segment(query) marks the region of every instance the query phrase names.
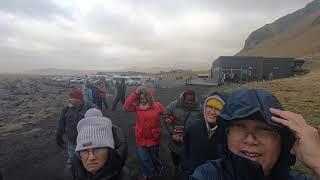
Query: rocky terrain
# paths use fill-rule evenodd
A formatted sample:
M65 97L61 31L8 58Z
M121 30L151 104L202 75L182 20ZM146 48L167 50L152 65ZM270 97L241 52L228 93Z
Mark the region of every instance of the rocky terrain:
M39 179L61 179L66 158L66 150L57 147L55 140L55 134L60 112L67 99L67 93L68 87L63 84L58 84L45 77L18 77L12 77L0 76L0 125L0 168L6 180ZM127 162L128 167L132 176L137 177L140 173L137 157L136 157L133 127L134 127L134 113L124 113L119 105L116 111L105 110L103 114L112 119L113 123L121 127L128 137L129 155ZM207 93L211 89L207 87L195 86L189 87L185 87L183 83L179 82L168 81L164 82L163 87L159 87L158 92L160 101L165 105L176 98L181 92L187 88L195 89L199 93L203 95ZM161 157L165 162L168 170L171 164L168 150L165 139L161 145ZM108 101L111 102L113 98L113 94L109 94ZM168 135L163 131L163 140ZM127 91L133 91L134 87L130 87Z
M4 175L6 180L39 179L57 180L61 179L66 158L66 150L57 147L55 140L55 133L60 112L67 98L67 85L54 83L46 77L12 77L0 76L0 168ZM308 60L305 64L305 68L311 72L309 74L292 78L263 82L254 82L246 84L239 84L216 88L201 86L185 86L182 81L164 81L158 88L158 99L165 105L177 97L181 92L187 88L195 89L200 95L204 95L211 91L218 90L230 91L238 87L260 88L267 89L279 98L285 109L300 113L305 117L307 121L320 130L320 118L319 114L320 102L319 94L320 84L320 60ZM124 113L120 105L114 113L109 110L104 111L105 116L111 118L114 124L118 125L125 131L128 138L129 151L129 155L126 166L130 169L131 176L135 177L139 176L141 172L135 150L134 133L133 129L134 125L134 113ZM162 159L166 165L166 174L172 165L170 159L169 152L165 140L167 136L166 131L164 130L162 143L160 147L160 154ZM310 174L310 171L299 162L295 168ZM108 101L111 102L114 94L109 92ZM127 91L132 92L135 87L130 87Z

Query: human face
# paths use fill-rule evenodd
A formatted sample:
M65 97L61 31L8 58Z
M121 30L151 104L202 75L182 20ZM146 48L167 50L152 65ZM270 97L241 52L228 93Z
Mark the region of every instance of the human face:
M69 98L68 101L72 106L76 107L80 106L81 102L81 100L79 99L73 98Z
M108 159L108 149L106 148L91 148L93 149L89 149L83 150L79 152L80 158L86 170L91 173L94 174L104 166Z
M216 123L216 119L219 114L220 116L220 110L218 110L218 109L211 106L209 106L207 105L205 110L206 120L208 124L214 124Z
M228 149L233 153L237 155L259 163L262 167L266 176L269 175L273 167L277 161L280 155L281 147L281 140L280 136L277 131L272 127L264 122L260 121L252 120L242 120L231 124L227 130L228 134L227 137L227 141Z
M184 102L185 106L189 108L193 106L195 99L195 97L191 95L187 95L186 97L185 95Z
M141 94L140 97L140 104L144 106L147 105L147 100L145 95L143 94Z

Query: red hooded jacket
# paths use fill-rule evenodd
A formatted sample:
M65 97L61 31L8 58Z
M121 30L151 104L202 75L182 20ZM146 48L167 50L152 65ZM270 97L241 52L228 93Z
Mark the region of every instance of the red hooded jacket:
M152 102L150 108L146 110L140 108L140 106L136 101L139 97L139 95L134 92L126 99L124 106L124 110L128 112L136 112L136 122L135 131L136 143L142 146L149 147L157 145L160 145L161 133L160 116L165 110L164 106L159 102Z

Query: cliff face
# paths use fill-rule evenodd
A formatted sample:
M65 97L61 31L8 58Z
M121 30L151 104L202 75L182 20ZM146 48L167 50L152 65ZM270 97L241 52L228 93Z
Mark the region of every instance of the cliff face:
M286 16L281 18L277 20L271 24L268 24L255 31L250 34L245 43L244 48L236 55L247 55L270 56L278 56L282 57L287 56L300 57L317 55L320 54L320 0L314 0L313 2L309 3L306 7Z

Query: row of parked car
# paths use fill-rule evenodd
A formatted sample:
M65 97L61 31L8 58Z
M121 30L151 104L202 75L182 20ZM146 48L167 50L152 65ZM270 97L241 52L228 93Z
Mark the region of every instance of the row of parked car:
M150 77L146 79L145 77L141 76L129 76L111 75L88 75L90 76L82 77L69 77L71 76L65 77L55 77L51 79L58 82L62 82L76 84L83 84L87 81L89 81L91 83L96 83L102 79L100 78L104 78L107 83L107 84L114 85L117 81L121 81L121 79L125 79L126 84L129 86L139 86L143 84L143 82L151 79L151 77Z

